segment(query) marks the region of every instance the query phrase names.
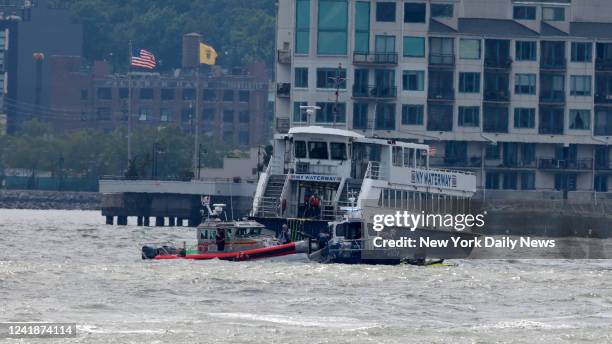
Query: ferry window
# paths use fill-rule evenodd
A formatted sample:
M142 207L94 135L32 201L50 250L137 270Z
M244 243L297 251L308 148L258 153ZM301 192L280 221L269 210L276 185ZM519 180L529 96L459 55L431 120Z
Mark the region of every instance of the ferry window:
M345 143L336 143L332 142L331 144L330 142L331 158L333 160L347 160L347 156L346 145Z
M393 166L399 166L399 167L403 166L402 157L402 147L394 146L392 150L392 160Z
M306 145L305 141L295 141L294 144L294 152L295 158L305 158L307 157L306 150Z
M424 150L417 150L417 167L422 167L426 166L427 152Z
M413 166L414 158L414 149L410 148L404 148L403 154L404 156L404 165L405 167L409 167Z
M309 158L312 159L328 159L327 143L325 142L310 141L308 144L309 150Z

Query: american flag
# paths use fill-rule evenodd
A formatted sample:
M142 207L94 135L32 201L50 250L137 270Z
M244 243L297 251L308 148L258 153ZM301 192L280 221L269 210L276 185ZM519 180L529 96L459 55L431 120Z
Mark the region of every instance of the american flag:
M156 59L154 55L150 52L146 50L142 49L133 49L131 59L131 66L145 68L150 69L154 69L156 66Z

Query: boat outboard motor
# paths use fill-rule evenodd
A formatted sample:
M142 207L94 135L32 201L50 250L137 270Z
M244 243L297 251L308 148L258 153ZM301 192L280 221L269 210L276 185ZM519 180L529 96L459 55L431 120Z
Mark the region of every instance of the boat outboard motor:
M142 247L142 259L154 259L158 254L159 253L157 248L145 245L145 246Z

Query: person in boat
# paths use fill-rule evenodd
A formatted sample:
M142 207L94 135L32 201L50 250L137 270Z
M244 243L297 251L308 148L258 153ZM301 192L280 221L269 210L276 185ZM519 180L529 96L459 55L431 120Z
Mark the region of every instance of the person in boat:
M319 217L320 213L320 203L321 201L317 193L315 193L310 197L309 201L309 205L311 210L311 217Z
M286 244L290 242L290 240L291 242L289 229L287 224L283 224L281 230L278 235L278 239L280 244Z
M309 217L310 213L310 199L312 195L311 191L310 189L306 189L304 196L303 213L303 217L305 218Z
M329 229L327 228L322 228L319 232L317 236L317 240L318 248L322 249L326 247L330 238Z
M215 239L217 247L217 251L222 252L220 251L224 251L225 247L225 230L223 229L217 229Z

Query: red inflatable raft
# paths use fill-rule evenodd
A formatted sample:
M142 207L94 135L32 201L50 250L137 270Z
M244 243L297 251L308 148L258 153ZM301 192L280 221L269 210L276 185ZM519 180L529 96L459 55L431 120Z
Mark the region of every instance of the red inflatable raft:
M215 259L237 261L242 261L265 258L283 256L298 253L296 242L286 244L273 246L233 252L218 252L210 253L188 254L182 256L177 254L163 255L159 255L153 258L157 260L172 259L182 259L205 260Z

